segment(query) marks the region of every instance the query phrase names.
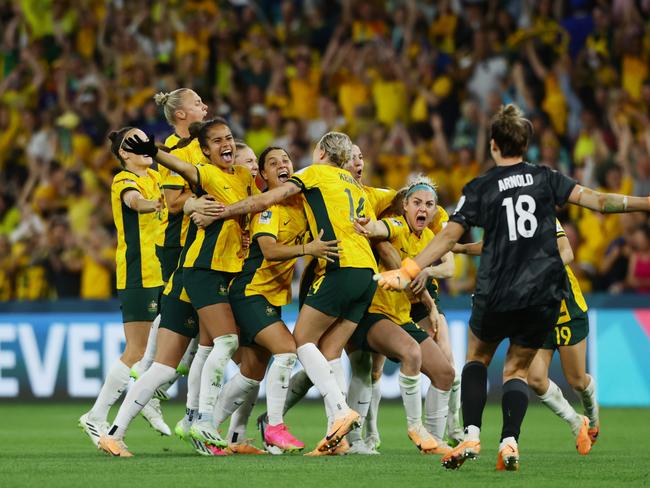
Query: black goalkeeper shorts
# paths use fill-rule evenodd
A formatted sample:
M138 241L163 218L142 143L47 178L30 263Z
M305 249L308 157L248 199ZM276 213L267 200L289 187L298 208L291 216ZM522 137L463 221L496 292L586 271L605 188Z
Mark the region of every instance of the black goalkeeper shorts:
M475 336L485 342L496 343L508 338L511 343L524 347L538 349L542 347L549 333L557 322L560 311L560 302L549 304L528 307L524 309L509 311L491 311L474 300L469 326Z

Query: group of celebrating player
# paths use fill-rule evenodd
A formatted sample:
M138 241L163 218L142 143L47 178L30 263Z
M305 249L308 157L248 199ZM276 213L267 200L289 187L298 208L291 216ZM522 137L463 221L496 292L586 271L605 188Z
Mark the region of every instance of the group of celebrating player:
M112 207L118 235L117 282L126 338L126 350L109 372L93 408L79 419L94 444L112 456L132 457L123 441L129 423L143 409L160 413L155 402L181 374L188 374L187 412L174 431L203 455L251 454L297 452L305 447L284 424L283 416L314 384L323 397L327 415L326 435L308 455L378 454L379 440L376 424L380 379L385 357L400 362L399 385L406 415L408 436L424 454L441 454L443 467L456 468L480 453L479 435L487 388L487 367L500 341L510 338L503 375L503 429L496 469L519 469L518 436L528 402L528 382L544 403L572 426L579 454L588 454L599 430L594 381L585 373L586 303L568 266L572 253L554 212L566 201L604 212L648 210L648 199L596 193L549 169L523 162L531 125L512 104L503 108L491 121L491 154L497 166L468 184L452 217L439 207L434 184L426 177L415 177L400 191L373 188L362 185L363 156L345 133L327 132L314 148L312 165L295 173L289 154L283 148L269 147L256 158L248 146L236 143L225 119L204 120L208 109L194 91L183 88L155 96L175 130L162 149L137 128L127 127L111 134L112 152L124 168L112 181ZM470 321L467 362L461 374L455 374L446 321L438 306L438 280L453 276L453 251L482 255ZM583 402L586 416L578 415L547 375L554 348L559 348L564 370ZM300 311L292 333L281 319L281 307L291 302L291 283L297 258L307 256L301 284ZM265 376L267 412L257 418L266 452L246 443L245 428ZM485 229L482 243L456 244L471 225ZM108 412L127 386L130 374L135 377L112 425L107 422ZM349 390L340 358L345 348L352 366ZM424 422L421 394L421 372L432 381L424 403ZM232 358L240 371L224 384L225 368ZM159 415L148 419L158 431L171 434ZM232 415L227 439L220 437L219 426ZM265 192L258 191L255 174L265 183ZM304 368L291 376L297 360ZM366 423L366 439L358 428ZM460 427L461 402L464 430Z

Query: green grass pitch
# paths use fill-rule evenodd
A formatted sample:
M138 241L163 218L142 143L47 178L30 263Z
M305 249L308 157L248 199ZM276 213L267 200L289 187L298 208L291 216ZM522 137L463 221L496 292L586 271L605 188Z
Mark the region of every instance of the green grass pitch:
M403 411L400 403L384 402L380 407L381 455L305 458L301 455L206 457L195 455L188 445L174 438L164 438L155 434L141 418L135 419L126 440L135 457L130 459L111 458L95 450L86 436L77 427L77 418L91 404L0 404L0 487L63 487L181 487L206 486L229 488L241 486L258 487L352 486L361 487L515 486L577 487L582 486L650 486L650 453L647 442L650 437L650 411L637 409L602 409L602 438L587 457L577 455L569 428L543 407L536 405L530 407L520 440L521 470L515 473L494 472L501 416L500 407L489 405L484 418L481 459L466 463L460 471L447 471L441 468L438 457L421 455L407 438ZM299 406L287 415L287 422L298 437L313 447L322 434L325 419L322 403L310 403ZM183 407L180 403L164 404L165 417L171 427L182 415ZM258 434L251 422L249 434L259 446ZM262 409L257 406L253 420Z

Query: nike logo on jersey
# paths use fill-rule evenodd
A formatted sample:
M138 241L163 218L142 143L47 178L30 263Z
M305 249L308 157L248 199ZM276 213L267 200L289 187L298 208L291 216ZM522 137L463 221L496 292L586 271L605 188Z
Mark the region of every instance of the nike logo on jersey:
M501 192L513 188L529 186L533 184L533 176L530 174L523 175L514 175L498 180L499 191Z
M224 190L228 190L232 188L231 187L225 186L223 188Z
M285 222L283 222L284 227L285 226L292 221L290 219Z

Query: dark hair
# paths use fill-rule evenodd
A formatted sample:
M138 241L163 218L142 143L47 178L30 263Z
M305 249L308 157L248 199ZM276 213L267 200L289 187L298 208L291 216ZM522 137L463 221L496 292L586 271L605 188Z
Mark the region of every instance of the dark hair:
M528 119L524 118L520 109L515 104L509 104L501 107L499 111L491 118L490 131L491 137L495 142L503 157L513 157L522 156L526 151L530 137L532 133L532 124Z
M127 165L124 160L119 154L119 150L125 138L127 133L136 128L131 126L127 126L115 131L109 133L108 137L111 142L111 151L113 155L117 158L123 168Z
M212 126L222 125L229 127L228 121L221 117L216 117L206 121L200 122L195 122L189 125L188 129L190 134L189 137L180 139L176 145L171 150L185 147L190 144L193 140L198 138L201 147L208 147L207 138L207 132Z
M264 170L267 157L270 152L274 150L280 150L284 151L291 160L291 158L288 152L288 151L281 147L277 146L270 146L265 149L261 153L258 158L258 166L260 171Z

